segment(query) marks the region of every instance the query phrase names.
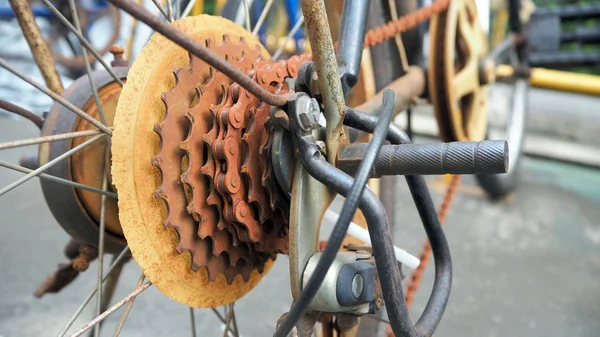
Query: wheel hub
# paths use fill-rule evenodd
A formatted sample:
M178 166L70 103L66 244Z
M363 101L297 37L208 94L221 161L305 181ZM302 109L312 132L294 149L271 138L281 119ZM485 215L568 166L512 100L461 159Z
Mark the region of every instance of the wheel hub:
M99 240L100 209L101 197L97 193L70 187L56 182L42 179L40 183L47 203L56 220L76 241L97 247ZM101 140L73 154L68 160L62 161L49 168L46 173L89 186L101 189L103 177L106 168L105 163L106 140ZM95 129L95 127L57 102L47 114L42 131L42 136L48 136ZM94 71L93 77L108 126L112 125L121 88L105 70ZM83 76L74 82L61 96L96 120L101 120L89 81L88 76ZM106 198L105 223L106 227L105 248L108 253L118 253L124 248L125 242L118 216L117 200ZM65 140L40 144L38 155L39 164L45 164L92 137L81 137ZM116 67L115 72L124 82L128 68Z

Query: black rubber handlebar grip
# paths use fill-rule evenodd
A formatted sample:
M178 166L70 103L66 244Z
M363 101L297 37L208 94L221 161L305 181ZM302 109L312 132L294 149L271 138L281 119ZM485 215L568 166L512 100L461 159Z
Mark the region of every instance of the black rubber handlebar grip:
M508 145L506 141L495 141L417 144L395 145L384 145L381 149L371 173L372 177L379 177L383 175L430 175L453 174L489 174L506 173L508 169ZM337 166L347 173L352 174L362 158L366 149L366 143L356 143L341 147L338 156Z

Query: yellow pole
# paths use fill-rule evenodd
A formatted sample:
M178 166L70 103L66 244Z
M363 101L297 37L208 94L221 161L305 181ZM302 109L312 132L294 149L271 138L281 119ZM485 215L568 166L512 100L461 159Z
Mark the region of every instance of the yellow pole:
M204 13L204 0L196 0L193 6L191 13L192 16L196 16Z
M529 82L531 86L536 87L576 93L600 96L600 76L586 74L582 74L541 68L532 68ZM498 65L496 68L496 73L497 77L507 77L513 75L513 68L508 65Z

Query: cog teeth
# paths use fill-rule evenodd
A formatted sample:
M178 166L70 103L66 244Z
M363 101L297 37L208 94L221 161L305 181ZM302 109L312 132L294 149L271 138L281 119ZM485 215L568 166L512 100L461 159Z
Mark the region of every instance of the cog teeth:
M164 122L159 122L154 125L153 129L157 134L162 135L162 131L164 124Z
M162 200L166 202L168 201L168 196L161 187L160 189L154 192L154 195L157 200Z
M160 149L151 162L161 171L162 186L154 192L155 196L163 200L167 210L163 225L176 231L180 240L175 249L180 254L191 252L191 270L206 268L209 281L215 281L223 274L227 283L231 284L239 274L246 283L254 269L263 274L265 262L276 257L274 253L285 252L287 237L278 235L286 225L283 219L274 220L277 228L267 228L262 225L272 219L272 182L269 178L270 162L263 157L269 154L265 147L269 142L268 105L260 103L257 98L249 94L242 88L234 89L229 78L212 68L199 58L190 56L189 67L174 69L175 86L161 96L166 110L164 120L154 125L154 130L160 137ZM232 45L230 37L224 36L221 41L204 40L206 46L217 50L217 54L244 71L254 68L258 58L260 67L268 65L267 61L260 60L261 49L257 43L249 47L244 39L239 39L239 45ZM232 177L238 178L240 187L235 193L219 187L219 182L227 176L231 185ZM229 158L223 153L226 148L214 146L228 139L234 139L238 147ZM243 201L247 208L244 216L235 213L235 205ZM230 112L238 112L239 116L226 114ZM277 81L283 76L278 73Z

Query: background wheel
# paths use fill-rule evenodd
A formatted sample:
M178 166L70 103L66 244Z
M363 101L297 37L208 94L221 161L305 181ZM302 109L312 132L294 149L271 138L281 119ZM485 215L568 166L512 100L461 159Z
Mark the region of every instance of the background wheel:
M491 91L489 110L487 139L497 140L506 139L509 145L509 170L506 174L492 175L476 175L479 184L493 200L502 198L515 190L518 184L519 173L523 155L523 149L525 136L526 114L528 107L528 100L529 84L526 78L513 76L508 82L498 78ZM498 44L503 41L499 32L506 31L506 26L510 23L509 13L521 13L520 2L509 1L502 5L492 6L493 13L500 22L496 21L493 30L495 39L494 43ZM525 56L526 45L520 45L508 53L506 60L501 60L497 63L509 64L515 69L528 65ZM521 14L518 19L522 21L525 16ZM522 31L522 25L510 25L516 26ZM512 6L517 8L506 8Z
M498 86L494 89L492 95L498 95L502 97L499 102L503 101L508 103L507 111L499 113L505 115L504 118L491 119L487 138L492 140L505 139L509 142L509 170L506 174L490 175L477 175L476 177L478 182L491 198L496 199L501 198L514 191L517 186L519 173L523 155L523 148L525 136L526 114L528 106L528 89L529 87L527 79L518 78L513 84ZM496 121L501 121L504 119L506 122L504 130L497 132ZM489 114L494 115L494 111L492 109ZM491 101L497 101L493 97Z

